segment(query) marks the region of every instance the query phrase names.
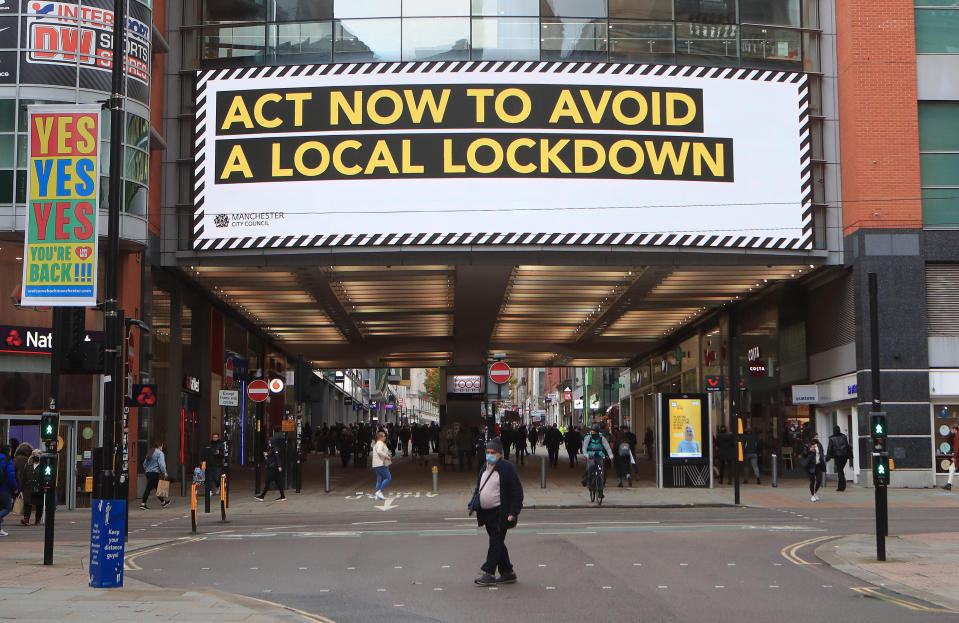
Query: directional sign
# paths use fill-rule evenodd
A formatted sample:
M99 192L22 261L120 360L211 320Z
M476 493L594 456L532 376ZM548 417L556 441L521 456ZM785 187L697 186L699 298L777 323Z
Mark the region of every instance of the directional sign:
M511 375L511 369L505 362L496 362L489 366L489 376L490 380L497 384L502 384L507 383Z
M270 391L266 382L260 379L251 381L247 389L248 396L255 402L262 402L266 400Z

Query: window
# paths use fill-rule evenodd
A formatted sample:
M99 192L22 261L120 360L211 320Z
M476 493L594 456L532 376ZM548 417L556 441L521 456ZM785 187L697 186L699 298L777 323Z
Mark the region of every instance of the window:
M606 0L541 0L541 15L544 17L607 17L607 12Z
M332 57L333 39L332 35L333 29L332 22L312 22L306 23L282 24L271 26L271 48L277 63L331 63Z
M204 10L204 23L248 22L264 21L266 17L265 0L204 0L203 4Z
M941 5L952 4L950 8L916 8L915 13L916 37L916 53L959 53L959 6L955 6L954 0L917 0L917 4L930 5Z
M333 15L333 0L270 0L270 18L275 21L302 21L331 19Z
M8 99L4 100L0 100L0 131L14 131L14 125L16 117L16 100L12 99Z
M399 19L355 19L339 21L335 23L334 62L344 62L400 61L401 56L401 28Z
M767 67L778 67L799 70L801 62L801 31L755 26L742 26L741 31L741 52L744 64Z
M265 59L265 27L261 25L249 26L209 28L203 28L202 47L201 54L203 59L233 59L239 64L254 64L259 59Z
M454 16L466 16L470 15L470 0L403 0L402 5L402 15L405 17L431 17Z
M522 16L539 17L539 0L472 0L472 15L497 16Z
M628 18L658 20L671 20L673 16L673 0L609 0L609 17L614 18Z
M791 26L800 26L800 0L739 0L739 22L746 23Z
M609 28L609 56L611 61L636 62L667 62L674 53L674 27L672 23L638 22L611 22Z
M604 61L607 57L606 22L597 20L565 19L542 19L541 34L541 59L546 60L575 61Z
M473 18L472 23L472 60L538 60L540 56L539 20L535 18Z
M690 23L677 23L676 44L677 59L682 63L725 64L732 64L737 62L738 51L737 40L737 27L733 25Z
M934 227L959 227L959 102L919 102L918 108L921 186L923 218L924 225Z
M338 0L334 5L334 17L339 19L342 18L370 18L399 17L401 13L401 0Z
M696 22L702 24L722 24L736 23L736 0L675 0L675 19L685 21Z
M450 60L469 60L470 51L469 46L470 22L469 18L418 18L403 20L403 60L409 61Z

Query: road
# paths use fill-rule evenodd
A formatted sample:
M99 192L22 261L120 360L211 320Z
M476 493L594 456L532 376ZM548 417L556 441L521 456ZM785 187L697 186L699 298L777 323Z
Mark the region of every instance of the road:
M373 508L335 517L285 512L285 503L272 503L256 515L235 515L228 524L206 522L197 540L188 540L189 520L180 514L131 514L131 536L176 540L128 556L128 575L164 587L207 587L275 602L303 611L305 620L357 623L371 621L582 621L588 619L668 622L771 621L954 621L957 615L933 612L936 607L911 600L916 609L861 593L862 582L817 563L812 549L836 535L870 531L873 517L867 509L829 508L797 509L715 508L655 509L563 509L526 511L507 540L520 582L488 590L472 583L485 552L486 536L463 516L440 516L408 506L385 513ZM930 508L918 513L913 509L893 509L890 526L892 534L943 531L953 524L954 509ZM68 514L58 524L58 539L83 538L85 527L80 515Z

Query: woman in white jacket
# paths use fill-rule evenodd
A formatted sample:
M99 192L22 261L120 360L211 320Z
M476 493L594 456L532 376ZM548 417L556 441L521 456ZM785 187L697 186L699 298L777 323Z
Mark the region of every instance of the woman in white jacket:
M386 438L386 433L382 430L376 433L375 441L372 447L372 466L377 476L377 480L375 496L377 499L384 500L383 490L389 483L391 479L391 475L389 469L391 462L391 453L385 442Z

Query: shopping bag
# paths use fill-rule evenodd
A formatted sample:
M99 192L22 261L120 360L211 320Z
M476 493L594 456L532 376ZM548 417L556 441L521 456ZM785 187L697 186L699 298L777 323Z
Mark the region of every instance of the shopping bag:
M170 489L170 480L159 480L157 487L157 493L156 493L159 498L168 498Z
M24 503L22 494L18 495L14 502L12 507L11 514L16 515L23 515Z

